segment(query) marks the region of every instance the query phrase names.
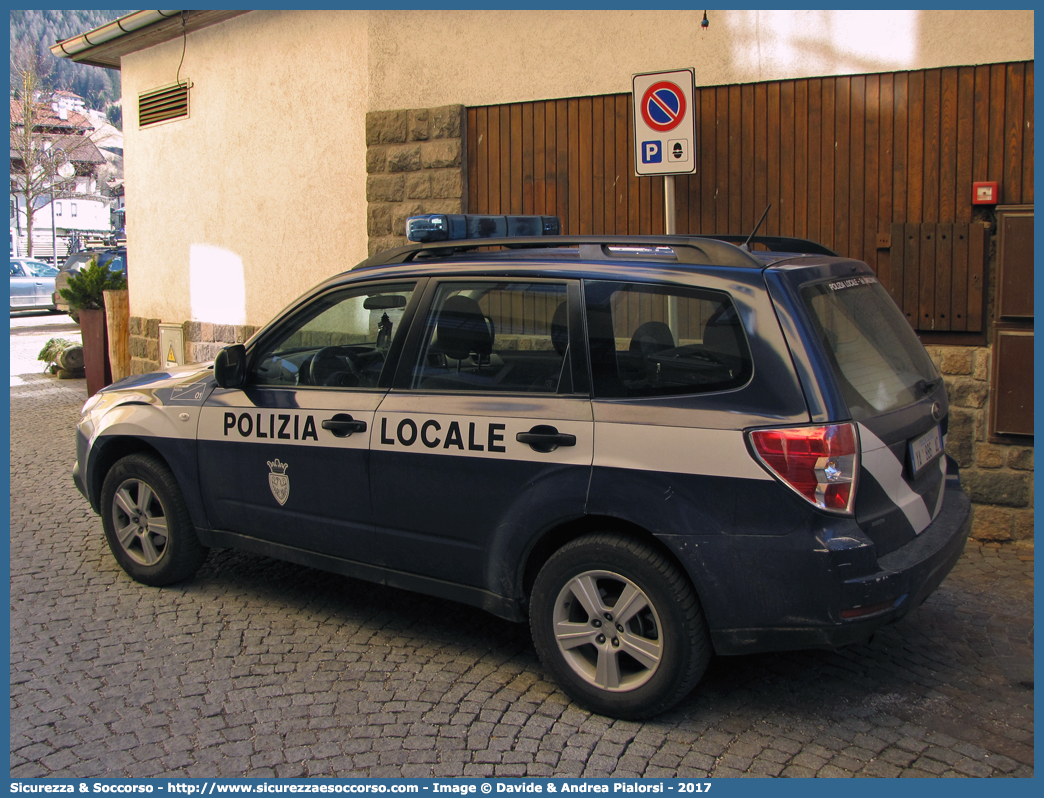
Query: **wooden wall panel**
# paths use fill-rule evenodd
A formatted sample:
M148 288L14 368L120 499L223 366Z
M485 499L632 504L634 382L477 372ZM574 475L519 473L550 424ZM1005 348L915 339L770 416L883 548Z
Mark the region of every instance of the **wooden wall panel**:
M804 79L723 87L698 87L695 96L697 173L675 178L678 232L747 234L770 202L773 206L761 233L812 238L844 255L867 261L917 329L924 331L982 332L987 237L970 201L972 181L998 180L1002 204L1032 204L1034 185L1034 62L1022 62L908 72ZM664 230L663 178L636 178L630 95L620 94L468 109L468 210L477 213L518 212L559 215L566 233L659 234Z
M1024 88L1025 103L1023 116L1024 122L1023 151L1021 156L1023 173L1022 180L1022 192L1021 203L1033 204L1034 170L1033 164L1034 126L1034 112L1033 89L1034 63L1030 61L1026 66L1026 80Z
M1017 435L1032 436L1034 432L1034 369L1034 334L1032 328L1012 329L999 325L994 334L994 366L992 375L989 431L991 435Z
M958 69L948 68L941 71L939 119L940 132L939 139L939 206L938 219L955 220L957 200L956 180L958 155L957 148L957 109Z

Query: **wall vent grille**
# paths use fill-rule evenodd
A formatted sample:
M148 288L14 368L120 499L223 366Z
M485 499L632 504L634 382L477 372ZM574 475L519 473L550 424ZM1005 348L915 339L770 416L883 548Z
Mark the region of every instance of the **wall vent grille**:
M138 105L139 127L145 127L180 118L189 117L189 82L186 81L140 93Z

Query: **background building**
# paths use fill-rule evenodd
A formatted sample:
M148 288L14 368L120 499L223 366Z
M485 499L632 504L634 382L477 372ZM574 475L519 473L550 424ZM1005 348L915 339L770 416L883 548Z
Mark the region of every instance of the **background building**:
M85 113L83 99L68 91L59 91L45 101L34 104L31 127L36 146L61 149L65 154L58 169L47 177L41 190L33 191L32 257L58 264L87 237L108 237L111 227L107 183L109 157L96 144L95 127ZM11 187L10 218L12 250L24 255L29 252L29 229L26 197L19 174L26 174L22 154L16 141L25 125L23 104L11 99Z

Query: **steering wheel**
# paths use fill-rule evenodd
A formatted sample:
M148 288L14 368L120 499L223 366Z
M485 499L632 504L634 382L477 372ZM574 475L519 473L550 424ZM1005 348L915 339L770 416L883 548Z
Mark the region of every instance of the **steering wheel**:
M356 368L351 355L341 347L332 346L319 349L313 356L308 365L308 384L319 386L355 387L361 384L362 376Z

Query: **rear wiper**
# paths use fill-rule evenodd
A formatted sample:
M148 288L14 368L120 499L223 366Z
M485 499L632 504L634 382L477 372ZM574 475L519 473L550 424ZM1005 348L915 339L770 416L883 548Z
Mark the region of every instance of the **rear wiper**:
M918 395L923 396L931 394L943 381L942 377L938 377L932 380L928 380L922 379L915 383L913 387Z

